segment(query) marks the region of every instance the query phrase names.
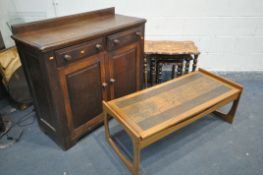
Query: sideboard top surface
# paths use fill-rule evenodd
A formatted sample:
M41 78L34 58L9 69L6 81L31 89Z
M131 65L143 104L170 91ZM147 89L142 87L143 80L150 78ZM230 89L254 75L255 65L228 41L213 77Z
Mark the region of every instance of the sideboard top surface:
M77 43L81 40L85 41L96 37L112 33L122 29L127 28L145 23L147 21L144 19L115 14L114 8L109 8L100 10L73 15L62 17L44 20L40 21L16 25L12 26L13 35L12 38L17 41L21 42L36 48L42 51L47 51L69 45Z

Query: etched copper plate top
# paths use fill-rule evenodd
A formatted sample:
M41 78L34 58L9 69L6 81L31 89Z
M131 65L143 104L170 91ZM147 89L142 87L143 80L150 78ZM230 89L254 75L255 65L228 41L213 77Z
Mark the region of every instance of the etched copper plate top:
M138 131L139 134L143 137L147 135L147 131L155 129L156 131L163 128L185 120L190 117L200 112L232 95L236 94L240 90L235 87L212 76L201 71L197 71L181 77L153 87L113 100L108 102L109 106L117 112L122 119L132 124L133 129Z
M161 54L170 55L187 54L199 54L198 48L195 45L192 41L151 41L147 40L149 41L145 41L144 50L145 54Z

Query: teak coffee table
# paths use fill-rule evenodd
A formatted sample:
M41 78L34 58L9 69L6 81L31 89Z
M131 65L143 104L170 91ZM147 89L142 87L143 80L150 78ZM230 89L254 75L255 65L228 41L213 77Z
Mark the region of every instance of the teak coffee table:
M104 119L106 138L117 154L131 172L135 175L139 173L140 157L140 151L147 146L155 142L177 130L203 117L212 112L227 122L232 123L237 109L242 90L242 86L234 82L218 76L203 69L199 69L198 71L190 73L180 77L141 91L107 102L103 102L105 117ZM124 155L113 140L110 134L108 121L111 116L121 125L131 138L133 143L133 160L131 161ZM221 107L231 102L233 102L231 109L227 114L217 111Z

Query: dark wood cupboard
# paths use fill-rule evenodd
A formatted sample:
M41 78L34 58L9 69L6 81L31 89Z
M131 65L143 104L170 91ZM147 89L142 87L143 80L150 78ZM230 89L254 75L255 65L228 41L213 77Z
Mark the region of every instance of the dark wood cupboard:
M104 65L104 54L97 54L92 56L85 58L80 61L73 63L68 67L63 67L58 70L60 86L61 86L64 99L64 103L66 112L66 116L71 137L75 139L81 136L83 132L85 132L92 128L93 124L97 122L102 118L100 116L102 111L101 100L107 100L107 96L106 89L101 85L106 82L105 76Z
M109 68L110 82L111 84L110 89L111 99L117 98L135 91L140 89L141 87L141 79L140 66L142 65L140 56L141 52L140 50L142 49L139 43L135 43L111 52L108 54Z
M114 99L141 89L143 84L143 59L144 29L145 19L124 16L115 14L114 8L110 8L79 14L12 26L13 34L12 38L15 40L21 60L33 99L37 114L40 128L64 149L68 149L81 137L101 124L103 120L102 113L102 100Z

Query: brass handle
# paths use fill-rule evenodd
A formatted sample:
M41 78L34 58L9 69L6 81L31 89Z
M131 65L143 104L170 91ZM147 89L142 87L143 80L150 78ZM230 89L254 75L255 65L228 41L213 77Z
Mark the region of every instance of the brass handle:
M100 44L96 44L96 46L95 46L97 50L100 50L98 51L102 50L102 45Z
M106 88L108 84L105 82L103 82L102 85L103 88Z
M114 78L110 78L110 83L114 83L116 80Z
M67 61L71 61L72 59L71 55L66 54L65 56L64 54L64 59Z
M119 44L120 42L120 40L116 39L115 38L113 42L115 43L113 44Z
M85 50L81 50L80 53L80 54L84 54L85 52Z

